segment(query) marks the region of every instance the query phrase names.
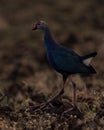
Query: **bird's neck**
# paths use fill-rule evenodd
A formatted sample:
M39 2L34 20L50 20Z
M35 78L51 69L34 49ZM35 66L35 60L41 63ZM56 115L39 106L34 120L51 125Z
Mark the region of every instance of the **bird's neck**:
M54 49L57 45L55 41L52 36L50 31L49 28L46 28L44 31L44 41L46 49L51 50L49 49Z

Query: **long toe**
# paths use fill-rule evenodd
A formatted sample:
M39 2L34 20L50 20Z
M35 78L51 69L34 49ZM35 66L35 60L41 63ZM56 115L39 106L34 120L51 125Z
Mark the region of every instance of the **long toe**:
M35 105L31 107L30 106L30 111L36 111L40 110L44 108L49 104L46 103L40 103L42 104Z
M81 116L82 114L82 113L78 107L76 106L72 106L72 107L64 111L61 115L61 119L62 119L66 116L77 115L77 116Z

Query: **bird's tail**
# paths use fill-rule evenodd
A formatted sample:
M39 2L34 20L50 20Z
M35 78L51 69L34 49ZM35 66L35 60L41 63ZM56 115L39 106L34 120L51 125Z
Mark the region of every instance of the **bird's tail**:
M81 57L82 59L82 61L85 65L90 67L90 63L94 56L95 57L97 54L97 52L92 52L94 53L91 53L87 55Z
M91 74L97 73L96 72L95 70L91 65L88 67Z
M97 54L97 52L93 52L93 53L88 54L81 57L83 61L84 60L92 57L95 57Z

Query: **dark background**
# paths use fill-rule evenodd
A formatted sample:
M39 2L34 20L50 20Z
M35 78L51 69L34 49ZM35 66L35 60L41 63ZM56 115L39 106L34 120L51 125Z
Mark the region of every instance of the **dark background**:
M18 109L25 106L30 103L34 104L34 102L38 103L44 101L44 99L55 94L59 90L62 83L61 76L54 71L49 65L47 61L46 54L43 42L43 35L41 31L37 31L33 32L32 28L35 22L39 20L43 20L47 22L56 40L61 44L76 51L78 54L83 55L94 51L98 51L98 55L93 59L92 64L98 73L93 76L88 77L84 76L75 76L75 80L77 84L78 92L79 97L87 98L91 98L92 106L95 105L96 110L94 114L91 113L91 109L87 111L84 116L84 121L80 122L83 124L87 121L93 120L97 112L100 108L100 104L104 98L104 61L104 0L62 0L58 1L54 0L30 0L0 0L0 96L1 94L0 103L1 101L0 109L1 113L4 113L11 109L11 113L15 112L15 115ZM12 124L11 129L13 128L22 129L22 127L31 128L24 124L20 123L18 119L18 113L17 116L16 125L13 124L14 117L12 121L9 113L7 119L7 114L1 114L0 128L5 129L5 125L6 123L10 130L10 123ZM71 93L72 87L69 79L65 86L65 95L71 99L72 97ZM40 127L47 130L48 128L36 120L39 124L39 128L38 128L33 121L33 129L38 129L40 130ZM56 122L61 125L63 130L66 125L61 124ZM56 128L57 124L55 126L56 130L61 128L59 127ZM30 121L34 119L31 117ZM52 123L49 118L50 124ZM42 115L44 119L46 118ZM22 119L25 120L22 116ZM80 101L79 104L80 107Z

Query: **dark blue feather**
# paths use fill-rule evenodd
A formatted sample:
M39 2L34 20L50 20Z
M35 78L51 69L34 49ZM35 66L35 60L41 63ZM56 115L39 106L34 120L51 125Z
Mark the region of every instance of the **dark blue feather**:
M91 56L95 56L95 53L92 53L85 56L82 56L82 57L77 54L73 51L66 48L56 43L52 37L50 32L48 28L47 27L44 31L44 41L47 53L48 59L50 64L54 69L62 74L66 73L67 74L85 73L86 74L95 73L95 69L94 71L93 67L89 66L86 66L82 61L82 59L89 58Z

